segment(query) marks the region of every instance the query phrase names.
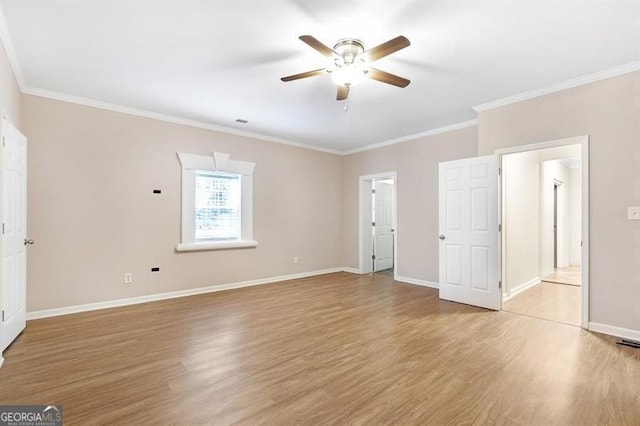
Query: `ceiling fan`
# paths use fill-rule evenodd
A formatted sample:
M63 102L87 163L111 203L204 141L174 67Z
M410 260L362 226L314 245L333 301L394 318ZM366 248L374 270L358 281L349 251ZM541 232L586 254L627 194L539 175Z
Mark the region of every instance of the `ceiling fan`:
M370 63L389 55L410 45L409 40L403 36L399 36L377 46L365 51L363 44L360 40L349 38L339 40L332 49L310 35L303 35L298 38L332 61L330 66L323 68L292 75L280 79L285 82L291 81L323 74L331 74L333 82L338 86L337 95L338 101L347 99L350 87L358 83L368 77L368 78L403 88L410 83L408 79L371 67Z

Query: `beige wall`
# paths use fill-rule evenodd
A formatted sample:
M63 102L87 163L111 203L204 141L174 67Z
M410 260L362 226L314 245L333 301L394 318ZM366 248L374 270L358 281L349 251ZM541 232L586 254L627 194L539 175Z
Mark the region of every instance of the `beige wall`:
M358 181L360 176L384 172L397 171L397 240L398 276L433 282L438 282L438 162L477 156L477 127L463 129L427 137L412 141L350 155L343 157L343 171L344 177L342 239L343 255L343 265L358 269Z
M505 285L503 290L508 294L533 280L541 278L539 272L540 212L540 155L538 151L505 155L502 160L503 190L503 223L504 253L505 259L503 281Z
M342 161L339 156L77 105L24 94L22 109L24 131L29 141L29 236L37 241L29 250L28 283L28 311L68 306L324 269L341 266ZM254 236L260 245L255 249L174 253L180 237L180 168L176 151L206 154L216 151L230 153L231 158L255 162L254 187ZM134 282L129 285L122 284L124 272L133 272ZM162 195L152 195L152 189L162 189ZM160 273L149 272L154 265L160 267ZM299 256L299 264L293 264L293 256Z
M490 154L497 149L535 143L588 134L590 138L590 272L591 286L590 321L640 331L640 223L626 220L626 206L640 205L640 72L628 74L483 112L479 115L479 155Z

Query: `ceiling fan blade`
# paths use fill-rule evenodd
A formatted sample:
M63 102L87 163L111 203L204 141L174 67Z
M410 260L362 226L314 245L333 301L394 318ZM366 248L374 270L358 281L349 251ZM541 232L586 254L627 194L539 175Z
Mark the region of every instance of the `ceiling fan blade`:
M288 76L280 78L284 82L285 82L306 78L322 74L327 72L327 68L321 68L323 69L319 69L301 73Z
M397 37L379 45L368 50L363 53L366 59L371 62L375 61L395 52L407 47L410 45L410 41L406 37L402 36Z
M339 101L347 99L349 92L349 86L345 86L339 85L337 91L337 98L335 98Z
M367 74L368 77L374 80L389 84L403 88L409 85L410 80L404 78L384 71L373 68L370 68Z
M339 55L333 50L318 40L314 37L310 35L303 35L298 38L316 50L320 53L327 57L332 58Z

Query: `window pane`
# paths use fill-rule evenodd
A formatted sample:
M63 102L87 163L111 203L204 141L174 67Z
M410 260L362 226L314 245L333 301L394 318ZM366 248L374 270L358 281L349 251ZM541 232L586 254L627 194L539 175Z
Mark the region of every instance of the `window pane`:
M202 171L196 171L195 206L195 233L196 241L209 240L232 240L241 238L241 175Z

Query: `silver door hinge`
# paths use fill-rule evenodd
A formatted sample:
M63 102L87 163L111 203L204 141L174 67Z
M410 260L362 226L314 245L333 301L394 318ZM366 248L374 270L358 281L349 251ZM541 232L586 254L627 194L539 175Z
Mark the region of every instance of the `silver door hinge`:
M375 222L372 222L372 226L375 226Z
M5 312L3 309L2 314L2 322L4 322Z
M499 289L502 289L502 281L499 281Z
M374 253L372 256L372 260L375 260L376 257Z
M499 224L498 229L499 232L503 231L502 230L501 224Z
M499 166L498 170L498 174L501 175L501 169Z
M5 223L2 223L2 234L6 233L5 232Z
M374 189L372 189L372 193L375 194L376 192L376 190Z

